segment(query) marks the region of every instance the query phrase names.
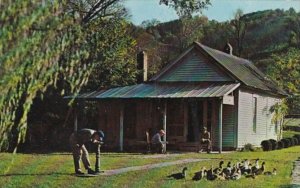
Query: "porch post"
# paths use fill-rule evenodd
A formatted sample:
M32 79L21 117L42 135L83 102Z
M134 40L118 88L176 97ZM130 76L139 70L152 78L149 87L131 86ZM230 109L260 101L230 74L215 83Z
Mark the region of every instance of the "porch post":
M74 132L77 132L78 127L78 123L77 110L76 104L75 103L74 110Z
M222 153L222 118L223 110L223 106L222 97L219 102L219 153Z
M123 103L120 108L120 126L119 139L120 137L119 142L119 150L122 151L123 151L123 133L124 117L124 108Z
M166 141L167 141L166 137L167 131L166 129L167 125L166 127L167 121L167 101L164 101L164 105L163 118L163 128L166 133L163 137L163 140L165 144L164 145L164 152L166 152Z

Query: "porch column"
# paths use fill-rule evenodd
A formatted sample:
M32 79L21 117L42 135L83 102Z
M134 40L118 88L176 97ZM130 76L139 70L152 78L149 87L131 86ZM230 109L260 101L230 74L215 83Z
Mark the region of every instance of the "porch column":
M219 101L219 153L222 153L222 118L223 110L223 106L222 97Z
M167 124L166 126L167 122L167 101L164 101L164 105L163 118L163 128L166 133L163 137L163 140L165 144L164 145L164 152L166 152L166 144L167 138L166 140L167 129L166 131Z
M77 110L76 105L75 103L74 110L74 132L77 132L78 127L78 123Z
M120 127L119 138L120 138L119 141L119 150L122 151L123 151L123 133L124 117L124 108L123 103L120 108L120 125L119 129Z

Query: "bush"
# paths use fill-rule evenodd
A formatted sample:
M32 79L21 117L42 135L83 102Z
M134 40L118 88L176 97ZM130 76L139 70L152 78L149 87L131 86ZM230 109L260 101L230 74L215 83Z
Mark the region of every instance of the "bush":
M290 146L295 146L295 143L293 138L287 138L290 142Z
M268 140L263 140L261 143L261 145L263 149L263 151L268 151L272 150L272 143Z
M252 144L248 143L246 144L245 144L242 150L243 151L255 151L255 148Z
M294 145L299 145L299 141L298 138L294 137L292 137L293 141L294 141Z
M269 139L269 141L270 141L272 146L272 150L276 150L278 147L277 141L273 139Z
M278 148L276 149L280 149L284 148L284 144L281 140L277 142Z
M291 144L289 140L290 139L283 138L285 139L281 139L281 140L284 144L284 148L287 148L291 146Z
M298 141L296 145L300 145L300 135L294 135L293 137L297 139L297 141Z

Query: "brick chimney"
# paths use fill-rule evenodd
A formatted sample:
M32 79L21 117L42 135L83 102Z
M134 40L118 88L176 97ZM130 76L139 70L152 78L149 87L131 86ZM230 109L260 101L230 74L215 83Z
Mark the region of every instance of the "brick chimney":
M224 47L224 50L223 51L228 54L233 55L232 51L233 53L233 49L230 43L228 41Z
M137 55L137 71L138 69L137 78L137 83L139 83L146 82L147 80L148 63L148 60L147 55L145 51L140 51Z

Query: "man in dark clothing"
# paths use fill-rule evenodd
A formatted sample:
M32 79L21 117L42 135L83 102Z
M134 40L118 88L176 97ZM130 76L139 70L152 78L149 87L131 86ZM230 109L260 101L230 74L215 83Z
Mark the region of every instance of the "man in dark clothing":
M165 131L163 130L161 130L153 136L151 140L151 147L154 149L152 150L158 153L163 153L164 151L164 145L161 139L162 138L160 137L165 135Z
M202 135L201 144L206 144L207 148L207 153L210 153L211 151L211 146L212 148L210 132L208 132L206 127L203 128L204 131Z
M95 172L91 169L90 164L88 152L84 144L88 142L91 142L95 144L99 144L103 141L104 135L105 134L101 131L97 131L90 129L82 129L78 131L73 133L72 133L69 140L71 147L73 155L75 169L75 173L80 175L85 174L81 171L80 167L80 163L81 157L85 168L88 172L88 174L94 174Z

